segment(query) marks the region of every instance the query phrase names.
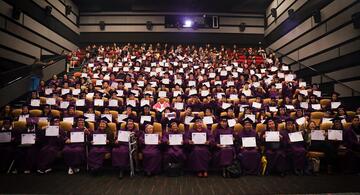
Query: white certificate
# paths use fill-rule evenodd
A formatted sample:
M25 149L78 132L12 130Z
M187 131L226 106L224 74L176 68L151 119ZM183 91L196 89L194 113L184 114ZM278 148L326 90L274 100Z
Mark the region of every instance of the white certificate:
M337 109L341 104L341 102L331 102L331 109Z
M236 120L234 119L228 119L228 126L230 127L234 127L236 123Z
M159 139L159 134L146 134L144 135L145 137L145 144L148 145L158 145Z
M230 100L234 100L238 99L238 95L236 94L230 94L229 98Z
M325 140L325 130L311 130L311 140L316 140L321 141Z
M108 134L93 134L93 145L106 145L107 135Z
M271 112L278 112L278 110L276 106L272 107L270 105L269 110Z
M72 124L74 123L74 117L65 117L64 116L63 121L68 122Z
M126 103L127 101L127 105L132 105L130 106L136 107L136 100L127 100Z
M317 96L317 97L321 97L321 91L313 91L313 94Z
M102 82L104 81L100 80L96 80L96 86L102 86Z
M170 83L169 79L162 79L162 83L165 84L169 84Z
M278 89L282 89L282 83L275 83L275 88Z
M95 99L94 102L94 106L104 106L104 101L101 99Z
M51 105L56 105L56 99L54 98L46 98L46 104Z
M192 140L194 143L195 144L205 144L206 140L207 142L207 137L206 133L192 133Z
M11 132L0 132L0 143L7 143L11 142Z
M315 110L320 110L321 109L321 105L319 104L311 104L311 107Z
M70 139L71 143L83 143L84 141L84 132L70 132Z
M92 91L91 93L87 93L86 95L86 99L93 99L94 95L94 93Z
M120 114L119 113L117 122L125 122L125 119L129 118L128 117L128 115L124 114Z
M189 87L194 86L196 86L196 82L194 81L188 81L188 85Z
M61 101L60 104L60 108L63 109L67 109L70 103L71 102L65 101Z
M142 99L140 103L140 105L141 107L146 105L150 105L150 101L145 99Z
M290 110L294 110L295 109L293 105L285 105L286 109Z
M252 119L253 124L254 123L256 122L256 118L254 114L245 114L244 117L244 119L249 118L251 121Z
M124 96L124 91L122 90L116 90L118 98L119 97Z
M151 122L151 116L141 116L140 122L142 125L145 121L150 122Z
M184 103L180 102L178 102L174 103L174 105L175 109L179 110L183 110L184 108Z
M173 96L176 97L179 95L183 94L182 93L181 91L173 91Z
M183 139L183 134L169 134L169 145L182 145Z
M52 94L53 93L53 89L51 88L46 88L45 90L45 94L48 95Z
M299 93L305 95L303 96L308 96L308 91L306 90L300 90Z
M204 124L208 125L209 124L213 124L213 117L211 116L204 116L203 120Z
M59 136L59 126L48 126L46 129L45 136Z
M242 140L242 146L245 147L256 147L256 138L254 137L243 137Z
M166 97L167 97L167 92L165 91L159 91L158 96L163 98Z
M79 95L81 91L81 89L73 89L72 92L73 95Z
M328 132L328 140L335 140L342 141L343 139L343 131L341 130L335 130L329 129Z
M116 82L112 82L111 84L111 88L117 89L116 88L118 87L118 83Z
M21 134L21 143L22 145L31 144L35 144L36 134L34 133L24 133L26 134Z
M101 118L106 117L111 123L112 121L112 114L101 114Z
M129 131L123 131L119 130L118 133L117 140L121 142L129 142L130 138L130 136L131 132Z
M205 90L201 91L201 96L204 97L208 95L209 94L210 94L208 90Z
M290 142L299 142L304 141L302 133L299 131L297 132L293 132L288 134L290 139Z
M300 107L304 109L308 109L309 105L308 102L300 102Z
M31 99L31 106L35 107L39 107L40 105L40 99Z
M76 106L85 106L85 99L77 99L76 102Z
M197 90L195 89L191 89L189 92L189 96L193 95L197 95Z
M306 82L299 82L299 87L306 87Z
M306 122L306 118L305 117L301 117L301 118L296 119L296 123L299 125L302 125Z
M216 73L209 73L209 78L215 78L216 77Z
M280 140L280 136L279 131L265 131L265 141L268 142L279 142Z
M109 102L109 107L118 107L118 100L114 99L110 99Z
M222 105L222 109L226 110L228 108L232 106L230 105L232 104L228 103L223 102Z
M184 122L186 125L189 125L194 118L193 116L186 116Z
M91 113L84 113L84 115L86 118L86 120L84 121L95 122L95 114Z
M130 88L132 88L132 84L130 83L124 83L124 86L129 89Z
M64 95L70 93L70 89L61 89L61 95Z
M233 145L233 135L231 134L221 134L220 137L220 144L223 145Z

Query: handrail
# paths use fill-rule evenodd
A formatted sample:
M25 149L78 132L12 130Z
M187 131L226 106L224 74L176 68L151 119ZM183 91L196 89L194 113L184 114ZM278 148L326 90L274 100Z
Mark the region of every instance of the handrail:
M309 69L317 73L317 75L319 75L327 78L347 88L351 90L352 94L352 96L354 96L355 92L360 94L360 91L357 90L336 79L330 76L325 73L322 73L317 70L314 68L306 65L302 63L298 60L296 60L290 57L279 52L274 52L283 58L286 57L288 59L289 59L299 65Z
M1 80L0 87L3 87L12 83L25 77L30 75L31 71L31 65L27 65L13 69L9 70L10 71L1 72L0 75ZM54 61L55 62L44 66L43 69L67 57L65 56L67 55L58 55L56 56L55 56L45 60L45 62L46 62Z

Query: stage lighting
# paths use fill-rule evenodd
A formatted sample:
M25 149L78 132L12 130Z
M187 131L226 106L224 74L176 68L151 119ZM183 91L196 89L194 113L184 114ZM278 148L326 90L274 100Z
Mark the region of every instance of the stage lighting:
M188 19L184 21L183 27L186 28L192 27L193 24L192 20L188 20Z

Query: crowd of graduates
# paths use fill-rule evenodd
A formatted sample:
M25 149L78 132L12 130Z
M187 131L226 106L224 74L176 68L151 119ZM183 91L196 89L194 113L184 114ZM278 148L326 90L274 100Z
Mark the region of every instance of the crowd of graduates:
M43 174L50 172L56 160L63 159L67 167L68 174L75 174L86 166L92 173L100 173L106 160L110 160L112 167L118 171L120 179L130 168L130 158L134 159L136 169L141 170L148 176L175 169L193 172L200 177L207 177L209 170L219 171L225 177L232 176L234 165L241 174L248 175L273 174L284 175L292 173L297 175L310 174L317 171L319 163L330 173L336 170L348 173L358 173L360 168L360 127L359 123L360 109L348 110L339 99L340 94L333 92L327 99L315 83L308 83L295 75L287 65L280 62L273 52L267 52L261 48L216 47L209 45L202 47L182 45L154 44L130 44L120 45L114 44L110 46L90 46L72 53L75 57L69 56L71 66L81 66L81 71L70 75L54 76L48 81L41 81L37 90L32 92L21 108L14 108L10 105L5 106L1 114L0 133L0 167L3 172L26 173L36 172ZM129 154L129 141L132 136L137 141L135 154Z

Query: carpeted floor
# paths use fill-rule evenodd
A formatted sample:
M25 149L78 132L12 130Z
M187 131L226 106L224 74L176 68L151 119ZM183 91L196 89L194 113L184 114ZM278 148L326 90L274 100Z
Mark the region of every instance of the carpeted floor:
M106 173L100 176L95 177L85 173L81 173L77 175L69 176L62 172L56 172L46 175L35 175L37 174L25 175L21 174L17 175L0 175L0 193L3 194L15 193L20 194L51 194L55 193L60 194L174 194L208 194L263 194L316 193L329 193L360 192L360 176L350 175L340 175L300 176L288 176L284 177L272 176L246 176L235 179L226 179L214 174L207 178L198 178L191 175L187 175L180 177L155 176L153 177L137 176L133 178L126 177L122 180L118 180L115 173Z

